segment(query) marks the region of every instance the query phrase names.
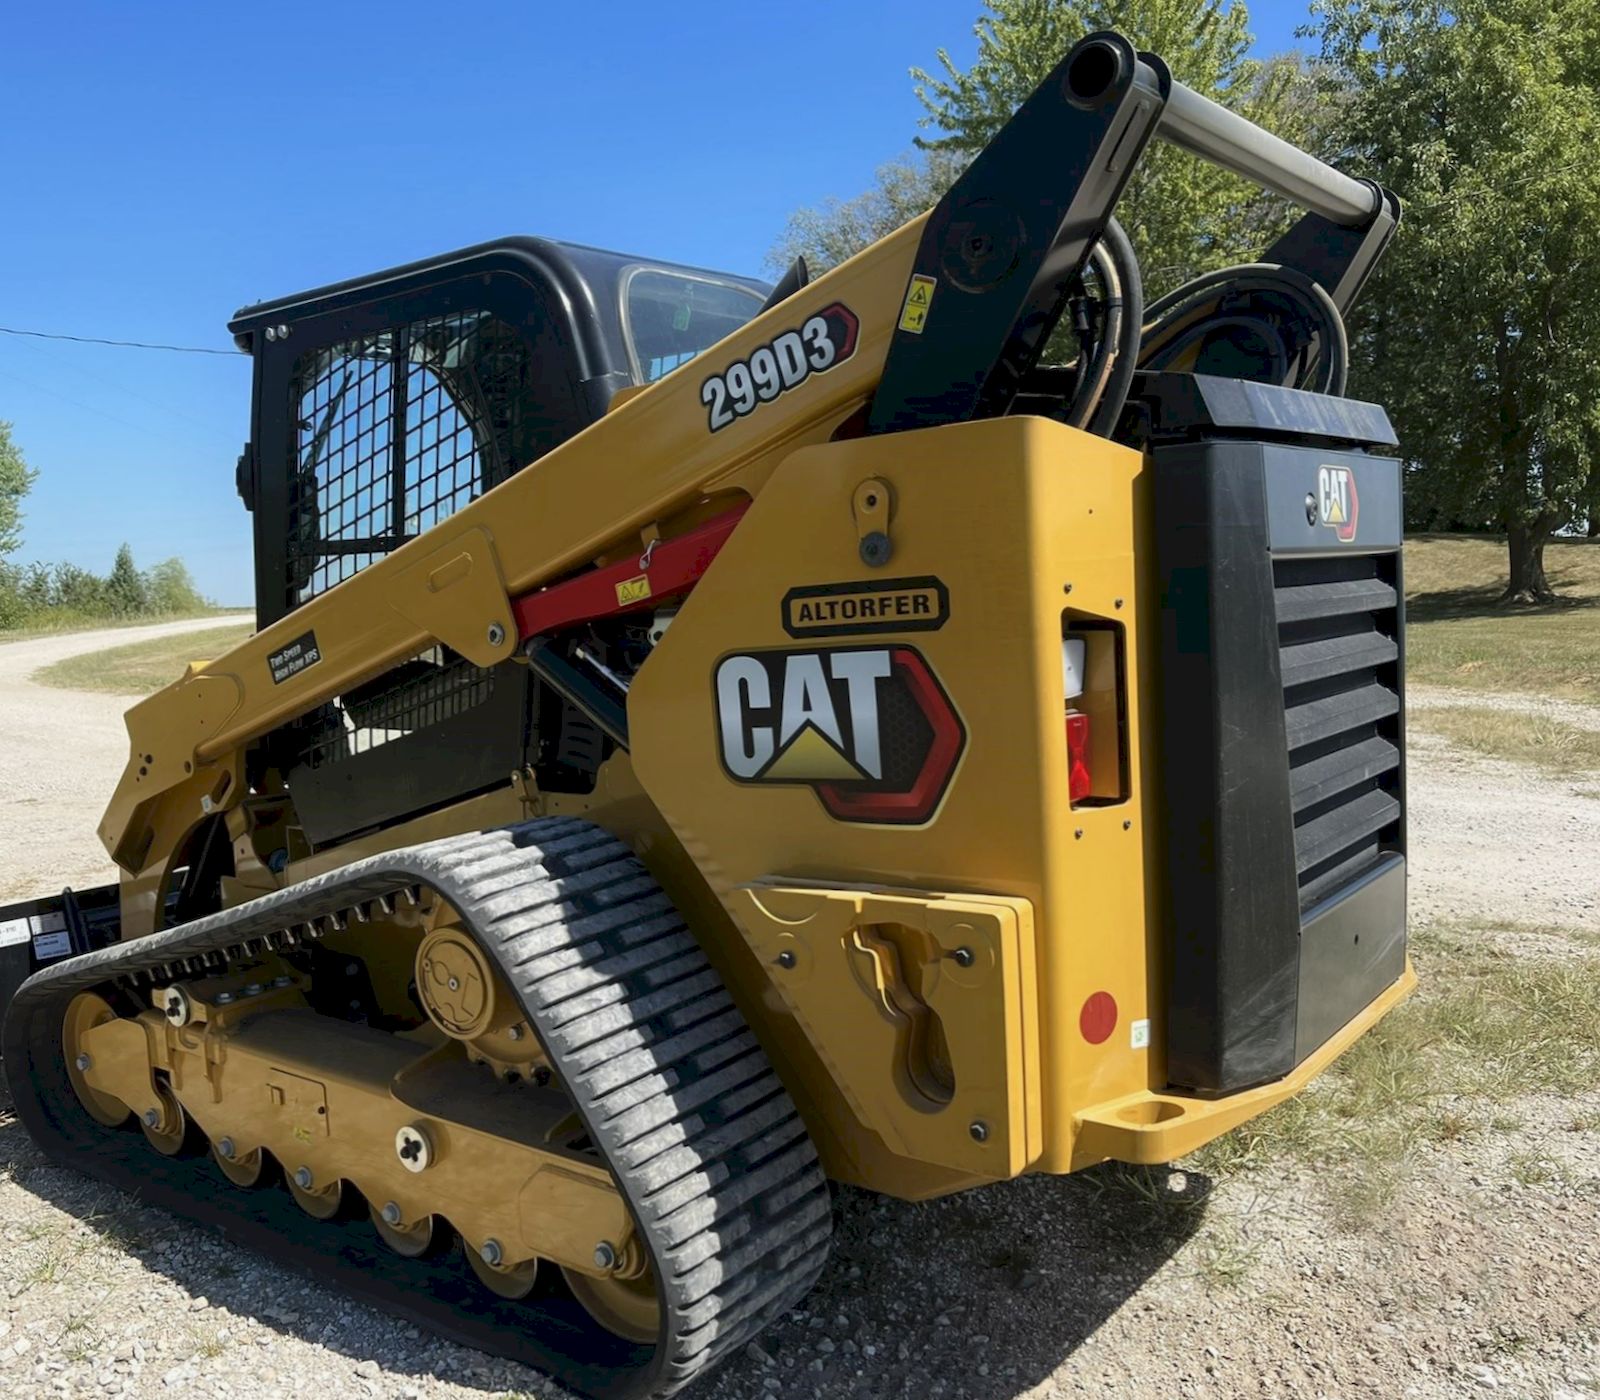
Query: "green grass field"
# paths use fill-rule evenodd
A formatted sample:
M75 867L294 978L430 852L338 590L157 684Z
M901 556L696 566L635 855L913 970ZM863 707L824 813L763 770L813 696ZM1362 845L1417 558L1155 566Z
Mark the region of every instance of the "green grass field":
M1505 608L1495 605L1506 578L1505 544L1491 539L1450 536L1423 536L1409 539L1404 550L1408 602L1407 669L1410 682L1483 691L1521 691L1600 703L1600 541L1554 540L1546 550L1547 573L1561 599L1550 605Z
M178 679L189 662L217 657L253 633L254 624L240 623L123 645L57 662L34 673L34 681L59 688L134 696L144 696Z
M1354 1228L1379 1223L1401 1182L1421 1170L1421 1149L1425 1143L1513 1132L1517 1100L1529 1094L1573 1095L1593 1087L1600 1070L1595 1028L1600 1022L1600 963L1593 930L1539 925L1506 928L1492 921L1464 920L1415 928L1410 945L1420 989L1358 1042L1304 1093L1201 1149L1183 1164L1218 1177L1265 1171L1293 1161L1314 1168L1342 1224ZM1516 933L1569 943L1567 956L1531 956L1512 947ZM1546 1173L1560 1169L1534 1154L1517 1172Z

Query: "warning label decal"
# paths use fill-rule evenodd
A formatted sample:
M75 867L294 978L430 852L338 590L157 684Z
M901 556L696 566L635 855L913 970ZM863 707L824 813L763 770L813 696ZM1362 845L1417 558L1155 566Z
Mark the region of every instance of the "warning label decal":
M933 294L937 284L936 279L918 273L911 278L899 324L901 330L921 335L925 326Z

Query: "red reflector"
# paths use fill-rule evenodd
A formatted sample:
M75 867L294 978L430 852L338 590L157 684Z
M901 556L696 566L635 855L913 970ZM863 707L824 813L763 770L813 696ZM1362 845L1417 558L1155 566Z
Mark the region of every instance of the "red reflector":
M1118 1016L1117 1004L1109 993L1102 991L1093 994L1086 1000L1080 1013L1080 1030L1087 1043L1098 1045L1107 1040L1115 1028Z
M1069 765L1069 800L1075 803L1091 795L1092 781L1088 760L1089 734L1089 718L1087 714L1069 710L1066 715L1066 731Z

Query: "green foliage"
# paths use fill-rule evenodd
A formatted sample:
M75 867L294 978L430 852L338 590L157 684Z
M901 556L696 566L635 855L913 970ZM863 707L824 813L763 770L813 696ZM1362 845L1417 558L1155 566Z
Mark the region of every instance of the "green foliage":
M972 155L982 148L1079 39L1095 30L1114 29L1168 61L1177 80L1296 143L1310 143L1321 107L1316 86L1292 55L1265 62L1250 57L1249 15L1241 0L988 0L976 25L979 53L970 70L961 70L943 48L937 52L939 74L914 68L917 93L927 110L922 126L939 133L921 143L934 151ZM1204 271L1257 256L1289 220L1288 208L1242 179L1159 143L1151 148L1136 166L1118 213L1141 259L1148 290L1156 295Z
M148 610L157 614L173 614L199 612L208 608L209 604L197 587L183 562L177 558L170 558L151 567L144 579Z
M11 565L0 562L0 630L24 628L49 630L112 621L202 613L211 610L212 604L200 593L182 560L168 559L141 573L137 568L129 545L118 550L110 575L103 577L72 563Z
M815 208L802 208L791 215L785 230L767 256L768 267L779 276L801 255L813 274L828 270L927 211L937 202L966 166L966 158L950 152L914 152L878 168L875 187L848 200L828 199Z
M12 439L11 423L0 420L0 559L14 550L20 541L21 502L33 484L36 474L28 468L20 449Z
M123 617L140 615L148 610L148 598L145 582L134 563L131 549L125 542L117 552L111 573L106 581L106 595L112 613Z
M1595 500L1600 436L1600 114L1594 95L1600 76L1600 9L1583 0L1322 0L1315 7L1326 80L1347 90L1339 119L1351 165L1401 193L1407 207L1399 235L1370 285L1353 328L1352 393L1386 403L1413 464L1407 486L1413 523L1500 527L1512 545L1508 598L1548 598L1541 548L1551 532L1585 516Z
M1263 61L1249 57L1248 14L1241 0L1049 0L988 0L977 24L979 55L970 69L962 71L943 48L937 54L938 75L917 67L911 73L926 111L918 153L881 167L874 188L849 200L831 200L796 213L768 259L779 272L800 252L817 269L828 268L899 227L935 203L1020 104L1084 35L1112 27L1166 58L1181 81L1299 144L1315 145L1329 106L1323 88L1293 55ZM1140 255L1149 292L1157 295L1200 272L1257 256L1290 221L1287 206L1240 179L1172 148L1154 146L1136 168L1119 214Z

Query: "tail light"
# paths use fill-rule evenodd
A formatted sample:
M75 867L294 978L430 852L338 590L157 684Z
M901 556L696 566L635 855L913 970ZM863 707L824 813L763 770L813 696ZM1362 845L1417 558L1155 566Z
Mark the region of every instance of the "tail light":
M1062 664L1069 799L1072 804L1104 805L1126 800L1129 796L1124 647L1125 632L1120 624L1069 609L1063 613Z
M1069 709L1066 716L1066 730L1069 764L1069 799L1075 804L1092 795L1092 779L1089 763L1089 716Z
M1069 800L1076 803L1090 796L1093 788L1089 759L1089 743L1090 725L1088 715L1074 706L1084 692L1084 676L1087 657L1087 643L1083 638L1067 636L1062 639L1063 680L1066 703L1066 731L1069 770Z

